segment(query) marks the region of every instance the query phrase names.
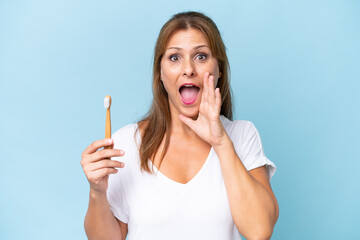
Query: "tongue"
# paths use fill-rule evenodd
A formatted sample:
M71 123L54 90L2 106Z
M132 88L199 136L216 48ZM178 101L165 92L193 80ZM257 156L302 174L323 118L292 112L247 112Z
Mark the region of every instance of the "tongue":
M194 100L197 96L199 89L195 87L183 87L181 90L180 95L181 93L182 98L186 101L190 101Z

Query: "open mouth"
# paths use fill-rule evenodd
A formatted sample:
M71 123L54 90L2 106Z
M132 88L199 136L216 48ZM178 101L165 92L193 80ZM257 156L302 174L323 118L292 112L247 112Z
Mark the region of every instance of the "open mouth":
M197 85L190 83L183 83L179 89L179 94L180 92L181 99L183 102L183 103L188 105L194 103L196 100L198 96L200 89Z

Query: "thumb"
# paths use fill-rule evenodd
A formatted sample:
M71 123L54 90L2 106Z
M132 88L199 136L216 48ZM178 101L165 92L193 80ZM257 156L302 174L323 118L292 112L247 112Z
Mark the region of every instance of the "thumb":
M195 129L195 121L190 118L185 116L181 114L179 114L179 119L185 124L193 130Z

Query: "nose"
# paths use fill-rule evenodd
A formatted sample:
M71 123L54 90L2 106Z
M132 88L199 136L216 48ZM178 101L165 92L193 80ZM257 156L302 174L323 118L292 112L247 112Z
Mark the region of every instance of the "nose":
M196 71L194 65L192 61L188 59L189 60L185 60L184 63L183 72L183 76L190 77L194 77L196 75Z

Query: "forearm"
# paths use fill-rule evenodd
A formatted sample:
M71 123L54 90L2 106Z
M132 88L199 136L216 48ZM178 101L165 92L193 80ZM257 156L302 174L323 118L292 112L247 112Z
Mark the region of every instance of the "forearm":
M237 154L230 139L228 138L223 145L215 147L214 148L220 160L221 167L230 207L234 222L241 234L248 239L267 239L271 236L276 220L276 208L274 200L265 187L249 174Z
M120 227L118 223L112 213L105 194L101 196L94 194L90 191L88 212L87 212L84 223L85 231L89 240L100 240L104 239L109 240L122 240L121 235Z

